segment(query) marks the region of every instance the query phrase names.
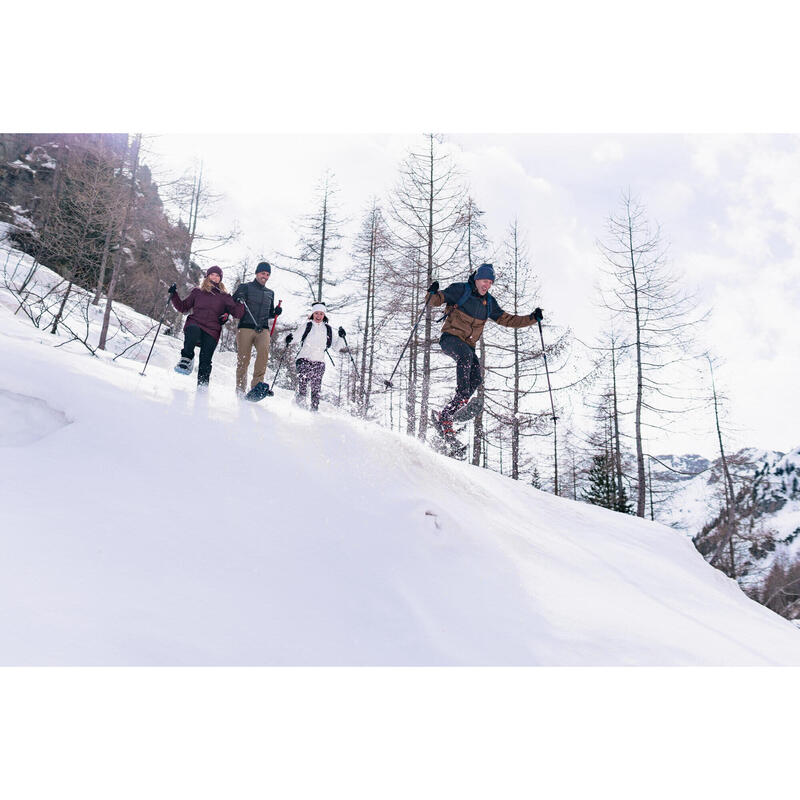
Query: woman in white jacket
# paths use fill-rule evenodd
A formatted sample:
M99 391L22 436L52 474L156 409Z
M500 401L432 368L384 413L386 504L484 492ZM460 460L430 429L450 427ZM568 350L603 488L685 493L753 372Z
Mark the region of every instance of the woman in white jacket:
M311 409L317 412L319 404L321 385L326 365L325 360L327 352L333 341L333 330L328 321L325 304L321 302L312 304L310 317L300 323L293 334L288 335L286 341L288 345L296 336L301 343L296 359L298 382L296 401L299 405L304 405L309 385L311 392ZM341 327L338 334L342 335Z

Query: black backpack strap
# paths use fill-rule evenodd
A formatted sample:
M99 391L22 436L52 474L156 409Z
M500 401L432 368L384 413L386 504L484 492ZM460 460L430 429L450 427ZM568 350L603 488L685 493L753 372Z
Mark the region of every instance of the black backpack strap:
M331 326L327 324L326 323L327 335L327 339L326 350L331 347L332 339L333 335Z
M301 345L304 343L306 338L310 332L312 326L312 322L310 319L307 324L304 332L301 338Z
M472 293L472 286L469 281L467 281L465 290L456 304L450 308L450 310L445 312L436 322L444 321L455 308L462 308L469 299Z

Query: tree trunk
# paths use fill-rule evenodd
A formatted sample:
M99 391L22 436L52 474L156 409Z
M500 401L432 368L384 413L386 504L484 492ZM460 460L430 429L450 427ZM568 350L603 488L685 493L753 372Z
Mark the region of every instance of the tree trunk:
M62 316L74 282L70 280L58 311L54 319L50 332L53 335L57 333L57 328Z
M371 384L371 376L372 356L371 352L368 365L368 349L374 338L370 336L374 319L374 297L375 289L374 284L376 256L376 210L373 206L371 225L371 233L368 260L367 292L364 328L362 340L360 394L360 414L366 415L369 400L367 386ZM368 382L368 367L370 373Z
M409 349L408 383L406 405L407 414L406 427L406 432L413 436L416 432L416 397L418 374L418 343L416 331L412 334ZM413 291L413 298L415 306L419 295L419 287L417 284ZM415 316L412 309L412 325Z
M630 217L630 209L628 209L628 223L629 249L633 289L636 344L637 394L635 412L635 435L637 458L637 516L644 519L645 511L646 486L641 427L643 387L641 325L639 303L639 291L637 283L636 265L634 253L632 221Z
M430 379L432 318L430 313L426 313L423 345L422 386L420 410L419 432L418 436L421 440L425 439L428 421L428 411L430 387ZM433 282L433 240L434 234L433 225L434 187L434 162L433 135L430 139L430 165L428 195L427 261L426 288Z
M327 214L328 184L326 179L325 191L323 198L322 222L318 279L317 301L322 302L323 281L324 269L324 258L326 238Z
M623 495L623 483L621 453L621 447L619 426L618 398L617 393L615 343L612 337L612 376L613 398L614 451L614 459L616 478L617 495L621 503Z
M119 251L113 267L107 295L99 344L98 349L105 349L112 307L116 285L124 255L125 244L131 215L135 201L136 193L136 175L138 168L139 150L141 142L141 134L137 134L132 145L131 165L131 181L129 197L120 234L120 242Z
M727 519L729 551L731 570L731 577L735 579L736 575L734 544L734 538L736 530L736 504L734 487L724 449L719 418L718 400L711 361L709 358L709 365L711 376L716 428L719 444L721 461L725 478L726 496L726 515Z
M92 305L98 305L102 292L105 276L107 262L110 251L110 246L114 225L114 216L112 213L109 218L99 272L98 280L94 296L92 301Z

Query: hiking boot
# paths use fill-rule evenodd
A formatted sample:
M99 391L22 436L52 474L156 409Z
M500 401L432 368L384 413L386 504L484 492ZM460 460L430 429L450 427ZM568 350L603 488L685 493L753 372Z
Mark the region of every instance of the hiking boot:
M193 371L193 357L189 358L185 357L181 357L179 362L174 369L177 372L188 375Z

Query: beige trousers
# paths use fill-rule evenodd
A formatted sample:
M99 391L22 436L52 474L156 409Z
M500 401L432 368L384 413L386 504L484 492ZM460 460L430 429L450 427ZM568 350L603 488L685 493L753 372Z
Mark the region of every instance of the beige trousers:
M237 331L237 360L236 383L237 391L245 392L247 374L253 347L257 350L252 381L250 387L254 387L264 379L268 360L270 345L270 333L266 328L257 333L254 329L242 328Z

